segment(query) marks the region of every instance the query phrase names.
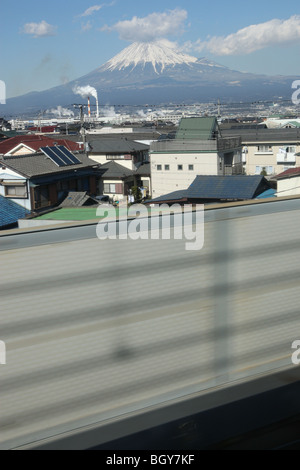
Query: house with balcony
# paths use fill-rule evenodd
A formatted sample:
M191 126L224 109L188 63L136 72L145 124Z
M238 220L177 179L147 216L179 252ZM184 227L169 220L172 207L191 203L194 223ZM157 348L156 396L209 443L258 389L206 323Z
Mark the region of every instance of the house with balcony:
M224 130L222 135L230 136L238 132L242 141L242 157L244 173L248 175L258 175L263 174L266 176L273 176L295 167L300 166L300 129L295 128L265 129L256 129L250 130L251 129L236 130Z
M89 150L88 154L91 159L100 164L106 164L110 162L115 162L131 171L135 171L140 165L149 160L149 145L147 145L124 138L104 138L91 140L89 142Z
M153 142L150 147L151 178L152 192L153 199L174 191L187 189L192 183L198 175L235 175L242 174L242 152L241 139L237 136L223 137L219 128L216 117L201 117L199 118L183 118L180 123L175 139Z

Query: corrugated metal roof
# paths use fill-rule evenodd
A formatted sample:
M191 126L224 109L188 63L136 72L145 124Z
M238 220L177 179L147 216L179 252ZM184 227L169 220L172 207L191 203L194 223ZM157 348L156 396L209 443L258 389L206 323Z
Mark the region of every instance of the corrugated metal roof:
M31 212L27 210L13 201L5 197L0 195L0 227L2 228L9 225L16 223L20 219L24 217Z
M193 139L208 140L214 138L214 132L218 129L218 125L216 117L200 117L198 118L183 118L180 123L179 128L176 135L176 139L184 140L189 139Z

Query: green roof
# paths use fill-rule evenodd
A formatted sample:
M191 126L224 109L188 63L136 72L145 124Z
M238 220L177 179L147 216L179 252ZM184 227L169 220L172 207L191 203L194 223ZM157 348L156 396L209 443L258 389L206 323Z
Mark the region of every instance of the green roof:
M189 139L204 140L208 140L214 138L214 132L218 130L218 125L216 117L200 117L198 118L183 118L180 123L179 128L176 135L176 139L183 140Z
M101 218L96 216L97 211L97 207L84 207L82 208L62 208L45 214L35 218L38 220L53 220L74 221L78 221L91 220Z
M291 125L297 128L300 128L300 122L296 121L290 121L286 123L285 122L284 127L288 125Z
M97 207L83 207L79 208L61 208L47 213L38 217L35 217L34 220L42 220L65 221L85 221L99 219L103 218L105 216L97 216ZM115 217L113 216L122 217L127 216L128 212L126 207L108 207L103 205L99 207L104 211L109 213L105 217ZM152 212L155 212L156 210L152 208ZM168 208L165 209L167 212ZM149 208L146 209L149 210Z

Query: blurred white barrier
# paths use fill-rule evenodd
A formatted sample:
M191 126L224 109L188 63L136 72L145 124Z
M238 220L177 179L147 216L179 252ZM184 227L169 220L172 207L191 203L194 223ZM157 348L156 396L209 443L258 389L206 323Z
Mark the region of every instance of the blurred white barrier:
M204 247L199 251L185 251L185 240L97 240L96 224L23 233L14 232L0 235L1 297L0 337L6 346L6 365L0 365L0 401L1 405L0 447L6 449L19 446L98 422L103 422L196 393L209 393L217 387L225 387L241 380L251 380L258 375L291 367L292 342L300 338L300 242L299 200L206 211Z

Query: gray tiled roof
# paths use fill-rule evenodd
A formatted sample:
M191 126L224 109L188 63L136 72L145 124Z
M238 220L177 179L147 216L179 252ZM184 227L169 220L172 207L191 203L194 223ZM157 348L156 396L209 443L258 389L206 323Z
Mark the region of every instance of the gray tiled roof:
M143 176L147 176L151 174L151 167L150 163L145 163L141 165L140 166L135 173L137 175Z
M222 130L222 137L241 136L242 139L242 143L249 142L264 142L268 143L277 142L282 143L287 142L295 142L300 140L300 129L287 129L283 128L277 129L259 129L238 129Z
M90 140L89 143L92 148L91 153L120 153L129 154L134 152L145 151L149 149L148 145L143 144L123 138L114 139L110 138L102 138L104 139Z
M105 179L106 178L125 178L131 176L133 176L134 172L125 167L119 164L114 161L111 161L102 165L101 165L100 169L103 173L102 177Z
M76 154L76 157L82 162L81 164L59 167L49 158L42 154L34 154L30 155L5 157L3 157L0 160L4 165L29 178L36 176L48 175L49 174L60 173L68 171L78 170L89 167L98 166L95 162L88 158L87 158L85 154Z

